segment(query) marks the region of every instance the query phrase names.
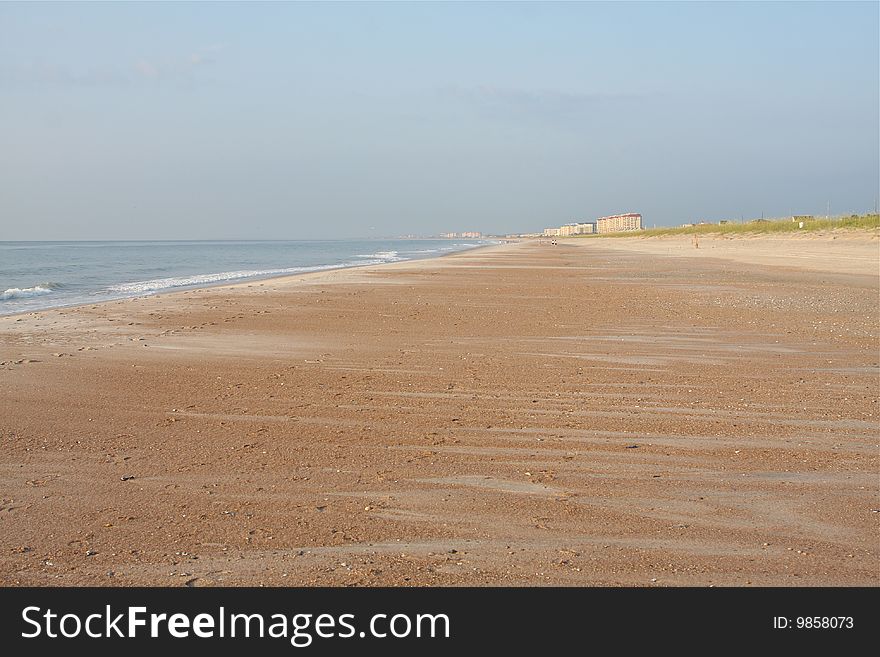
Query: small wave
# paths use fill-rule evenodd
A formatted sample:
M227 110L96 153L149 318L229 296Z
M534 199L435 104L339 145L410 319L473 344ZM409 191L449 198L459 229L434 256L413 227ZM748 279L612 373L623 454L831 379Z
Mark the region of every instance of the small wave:
M26 288L8 288L0 294L0 301L16 299L26 299L50 294L56 290L61 285L50 283L45 283Z
M356 257L362 258L366 258L384 260L395 260L399 259L398 255L398 251L380 251L375 253L369 254L360 254Z
M126 283L106 287L105 292L127 295L149 294L180 287L192 287L251 279L321 271L333 269L382 264L393 261L404 260L396 251L387 251L369 255L357 256L365 260L344 262L333 264L284 268L264 270L245 270L156 279Z
M266 270L245 270L156 279L128 283L110 286L107 290L114 293L131 294L147 294L174 288L195 286L260 277L265 277L325 270L339 267L341 265L320 265L316 266L295 267Z

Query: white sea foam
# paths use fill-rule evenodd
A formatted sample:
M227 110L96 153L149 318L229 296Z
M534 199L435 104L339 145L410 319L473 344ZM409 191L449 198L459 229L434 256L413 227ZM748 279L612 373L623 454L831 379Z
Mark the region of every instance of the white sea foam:
M414 241L398 247L395 243L373 245L389 249L363 254L353 255L343 243L337 254L341 261L321 265L273 268L271 264L260 262L262 255L255 249L252 260L252 269L175 276L170 274L179 262L186 262L185 255L167 253L164 244L124 245L127 250L134 246L136 255L156 253L156 274L165 277L146 280L133 280L139 278L122 258L118 263L114 258L122 254L111 244L101 244L99 251L107 250L106 260L98 256L94 267L82 270L75 268L64 278L65 284L49 282L38 282L29 287L10 287L0 291L0 316L23 311L75 305L129 297L149 295L166 291L243 282L251 280L341 268L374 266L416 258L429 257L477 245L468 243L425 244ZM40 281L40 273L31 278L27 268L33 266L33 257L18 263L4 259L0 265L0 278L7 279L7 284ZM65 257L57 255L55 251L75 250L84 248L95 249L98 245L45 244L31 248L52 249L43 259L64 261ZM296 259L301 245L295 244L290 256ZM195 258L193 266L202 267L197 262L211 262L204 258ZM333 255L328 255L326 260L333 261ZM361 243L358 249L369 249ZM399 251L388 248L396 245ZM29 277L21 281L21 274ZM268 268L259 269L261 263ZM210 268L201 270L210 272Z
M380 251L375 253L369 254L358 254L357 257L364 258L377 259L381 261L387 261L400 260L398 251L392 251Z
M266 277L326 270L339 267L352 266L344 262L343 264L296 267L266 270L245 270L156 279L133 282L110 286L107 290L113 293L130 294L149 294L168 289L212 284L258 277Z
M27 288L8 288L0 294L0 301L16 299L26 299L50 294L55 290L51 284L42 284Z
M111 293L129 295L149 294L180 287L191 287L258 278L281 276L288 274L306 273L341 268L379 264L389 261L389 258L380 258L377 253L372 255L370 260L366 260L333 264L261 270L244 270L176 277L172 277L132 282L110 286L105 290ZM393 252L382 252L389 254Z

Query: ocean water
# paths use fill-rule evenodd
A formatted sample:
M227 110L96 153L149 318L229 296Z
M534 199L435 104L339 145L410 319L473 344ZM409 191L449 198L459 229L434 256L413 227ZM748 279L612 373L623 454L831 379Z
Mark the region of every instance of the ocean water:
M490 243L486 241L424 240L330 240L326 241L129 241L65 242L0 242L0 315L10 314L152 294L173 290L208 286L306 272L433 257Z

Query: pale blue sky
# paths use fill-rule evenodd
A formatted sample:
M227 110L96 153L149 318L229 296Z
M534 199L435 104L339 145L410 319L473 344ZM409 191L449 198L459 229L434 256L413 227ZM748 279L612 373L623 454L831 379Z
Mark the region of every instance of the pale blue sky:
M871 210L878 195L880 129L878 3L571 3L105 4L0 4L0 239L74 239L323 238L466 230L519 232L615 212L641 211L647 225L799 213L850 212Z

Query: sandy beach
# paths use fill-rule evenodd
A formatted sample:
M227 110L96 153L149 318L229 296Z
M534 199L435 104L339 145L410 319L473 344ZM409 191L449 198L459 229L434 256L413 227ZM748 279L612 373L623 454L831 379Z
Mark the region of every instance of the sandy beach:
M777 235L725 235L721 234L660 236L650 237L600 238L600 242L606 247L639 253L673 257L721 259L745 264L795 268L818 272L863 274L877 276L880 269L880 235L876 232L839 230L837 231L792 233Z
M592 239L513 243L427 260L320 273L0 318L0 585L634 585L878 585L880 521L878 419L880 253L876 233L839 236L706 240Z

